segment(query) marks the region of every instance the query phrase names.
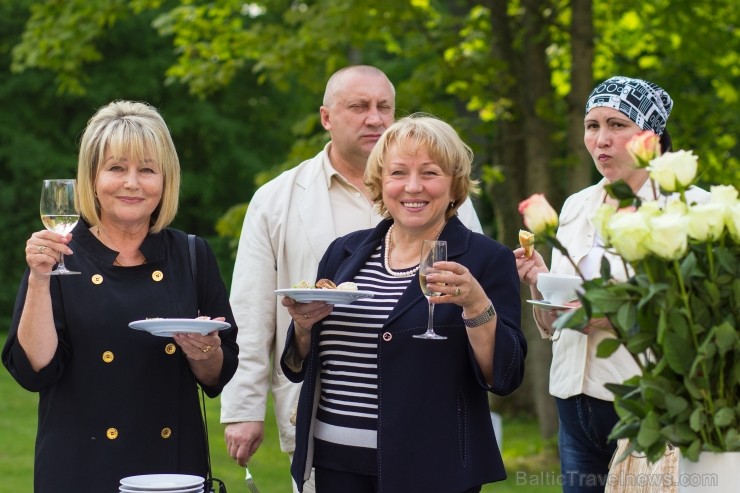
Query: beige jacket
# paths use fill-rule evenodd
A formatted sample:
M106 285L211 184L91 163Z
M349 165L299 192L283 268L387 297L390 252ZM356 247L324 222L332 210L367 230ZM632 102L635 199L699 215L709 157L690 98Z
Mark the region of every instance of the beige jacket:
M289 288L300 280L314 281L319 262L328 246L336 237L324 164L330 143L317 156L280 175L258 189L250 202L244 222L235 264L230 299L235 319L239 328L237 341L240 348L238 370L221 394L221 422L225 424L248 421L264 421L268 389L272 391L282 451L294 451L294 427L290 422L290 414L298 400L300 385L292 383L282 373L278 362L283 350L290 320L289 314L275 294L274 289ZM471 202L467 200L459 209L460 220L476 232L483 231ZM358 230L372 227L382 219L377 215L371 224L358 220L355 226Z

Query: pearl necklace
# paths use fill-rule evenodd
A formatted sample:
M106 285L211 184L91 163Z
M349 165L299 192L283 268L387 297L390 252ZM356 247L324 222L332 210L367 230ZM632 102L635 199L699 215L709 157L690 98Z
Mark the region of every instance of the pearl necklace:
M401 278L402 277L409 277L414 275L419 271L420 265L415 266L414 268L403 271L396 271L391 269L389 260L392 247L392 240L391 236L394 225L391 225L385 237L384 266L387 272L392 276Z

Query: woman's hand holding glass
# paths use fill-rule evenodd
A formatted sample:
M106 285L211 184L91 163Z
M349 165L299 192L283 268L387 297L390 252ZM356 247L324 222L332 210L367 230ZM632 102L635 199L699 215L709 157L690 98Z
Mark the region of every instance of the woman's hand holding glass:
M80 217L79 208L77 203L76 180L72 179L51 179L43 181L40 203L40 213L42 222L47 229L65 237L70 233L77 223ZM80 274L80 272L71 271L66 268L64 262L64 253L60 251L57 269L47 273L53 275ZM46 245L38 245L39 253L45 253Z
M464 265L452 261L441 261L434 264L435 272L427 275L427 283L431 285L432 290L441 294L431 297L430 302L435 304L452 303L460 305L468 316L478 315L488 308L490 301L484 289Z
M30 269L32 277L42 276L48 279L48 276L54 272L54 268L60 261L62 255L71 255L72 251L67 244L71 241L71 234L62 235L48 230L42 230L33 233L27 241L25 250L27 263Z

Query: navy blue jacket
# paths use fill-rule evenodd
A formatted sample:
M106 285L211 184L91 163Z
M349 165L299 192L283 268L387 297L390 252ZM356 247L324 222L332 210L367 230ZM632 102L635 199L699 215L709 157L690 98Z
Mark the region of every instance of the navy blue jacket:
M462 318L462 308L454 304L437 304L434 315L435 331L446 336L447 340L419 340L411 336L425 332L428 312L427 302L417 281L410 283L378 335L378 461L379 491L385 493L455 493L483 484L505 479L506 475L492 427L487 392L505 396L519 387L523 379L526 342L520 327L519 280L512 251L484 235L471 232L454 216L443 229L440 239L448 241L448 259L466 266L480 283L492 301L498 314L494 360L494 383L489 389L474 357ZM303 381L297 416L296 446L291 471L301 489L312 465L313 445L312 424L320 390L316 331L323 330L320 322L313 327L312 348L299 372L291 371L286 362L293 348L294 328L291 324L281 363L282 368L288 378L295 382ZM317 278L329 278L338 284L352 279L382 240L391 224L389 220L380 223L375 229L356 232L335 240L328 249L319 266Z
M34 492L39 493L116 492L121 478L134 475L160 473L207 474L208 465L197 381L183 352L170 337L160 337L128 327L129 322L149 318L195 318L199 313L213 317L224 316L233 327L220 332L223 364L219 381L214 387L204 386L204 392L211 397L217 396L238 367L237 329L214 253L202 238L196 251L198 287L193 281L186 233L170 228L147 236L140 247L147 260L144 265L123 268L112 264L118 253L106 247L90 231L88 225L81 220L74 230L70 246L74 254L64 258L68 268L83 273L75 276L54 276L50 286L53 314L59 340L57 352L51 362L38 372L34 371L17 338L17 331L26 298L29 270L24 274L18 294L11 328L2 353L2 361L19 384L30 391L39 392L38 425L34 471Z

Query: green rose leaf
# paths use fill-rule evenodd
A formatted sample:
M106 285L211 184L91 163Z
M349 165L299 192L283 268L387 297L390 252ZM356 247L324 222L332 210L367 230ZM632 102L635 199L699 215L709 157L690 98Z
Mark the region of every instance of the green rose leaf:
M691 346L691 342L687 339L679 336L678 334L669 332L665 337L665 349L664 356L667 360L669 365L674 372L680 375L685 375L689 370L693 360L694 355Z
M626 345L629 350L631 354L638 354L642 353L649 348L651 344L654 340L654 334L643 331L639 331L631 336L626 340Z
M689 423L692 430L697 432L701 430L707 422L706 415L702 408L696 408L692 413L689 420Z
M634 385L630 385L626 383L630 382L628 381L623 384L619 384L609 383L605 384L605 387L610 391L617 396L624 396L639 389Z
M661 437L660 428L657 415L651 411L642 422L637 436L637 443L642 447L647 448L660 441Z
M740 451L740 434L738 434L738 430L736 428L732 428L727 431L725 437L725 441L726 449L730 451Z
M634 438L639 430L640 425L639 421L635 421L623 422L621 421L617 423L609 435L608 439L615 440L621 438Z
M684 385L690 395L692 399L699 400L703 398L702 390L704 382L703 380L695 377L690 377L688 378L684 378Z
M618 180L618 181L605 185L605 189L610 196L620 201L620 207L626 207L632 205L637 198L638 198L629 185L623 180Z
M665 403L669 416L674 417L681 413L688 408L688 401L680 396L676 396L670 393L665 393Z
M694 252L689 252L681 263L680 268L681 274L684 280L688 280L692 277L697 275L703 277L703 273L697 268L697 260Z
M620 306L615 321L618 327L625 331L629 331L635 324L637 317L637 309L635 305L631 303L625 303Z
M690 337L689 330L689 325L687 320L684 314L680 310L674 309L668 312L668 324L670 328L670 332L686 340Z
M585 328L589 321L589 317L584 307L583 306L577 309L569 311L561 316L554 322L553 327L558 330L563 329L572 329L581 331Z
M701 451L701 442L698 438L692 442L689 447L681 449L682 454L688 459L695 462L698 461L699 454Z
M737 268L737 253L733 253L732 251L725 247L717 247L714 252L719 264L724 270L732 275L736 272Z
M620 347L621 343L618 339L608 338L600 342L597 348L597 357L603 358L607 358L610 356Z
M647 409L644 407L642 399L629 399L623 398L615 401L615 407L618 414L623 417L629 414L633 415L641 419L647 414ZM626 411L625 415L622 413Z
M726 321L716 328L715 335L716 344L719 350L720 354L724 356L727 352L733 349L737 346L739 338L737 330L727 321Z
M720 409L715 413L714 420L714 424L719 427L723 427L731 425L735 420L735 410L729 407L725 407Z
M697 433L691 430L688 424L684 423L677 423L665 427L661 430L663 435L671 442L675 444L683 444L690 443L697 438Z

